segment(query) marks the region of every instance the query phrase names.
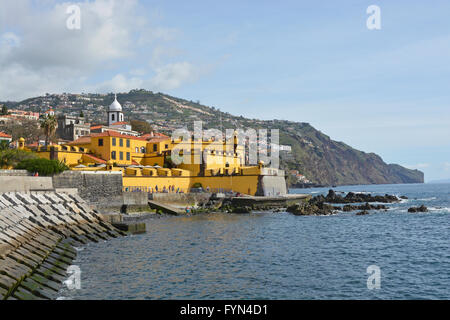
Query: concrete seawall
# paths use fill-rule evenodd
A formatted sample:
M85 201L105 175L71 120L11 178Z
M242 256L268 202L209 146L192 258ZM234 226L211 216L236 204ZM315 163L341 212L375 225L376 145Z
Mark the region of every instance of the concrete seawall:
M122 194L123 185L121 172L105 172L101 171L97 172L81 171L66 171L53 177L53 184L54 188L74 188L78 189L79 195L91 204L100 206L104 205L108 206L119 206L123 203Z
M62 282L68 276L66 271L77 254L72 245L79 245L92 241L106 240L123 234L107 222L80 197L75 193L68 193L47 191L45 192L9 192L0 194L0 299L52 299L56 298Z
M52 177L35 177L30 174L25 170L0 170L0 193L11 192L15 192L37 190L53 190L53 182Z

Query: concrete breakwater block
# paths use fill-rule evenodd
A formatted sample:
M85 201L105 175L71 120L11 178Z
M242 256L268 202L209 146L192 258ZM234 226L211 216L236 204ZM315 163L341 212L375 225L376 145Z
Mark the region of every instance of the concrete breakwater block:
M76 194L57 193L48 191L44 193L40 192L33 192L21 193L11 192L0 194L0 299L55 299L62 282L68 277L66 271L76 257L76 252L71 245L78 245L93 241L107 240L125 234L106 221Z
M125 232L132 234L138 234L145 233L146 231L146 224L144 223L114 223L113 225L117 228Z

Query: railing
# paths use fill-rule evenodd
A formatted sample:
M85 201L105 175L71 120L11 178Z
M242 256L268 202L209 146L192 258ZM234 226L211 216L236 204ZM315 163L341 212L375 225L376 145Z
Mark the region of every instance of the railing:
M128 187L123 187L123 192L131 192L152 193L184 193L184 191L179 188L173 187L167 188L159 188L158 186L158 189L152 187L136 186L130 186ZM231 189L223 188L210 188L208 187L203 189L204 192L215 193L224 193L235 192ZM195 188L194 188L192 189L199 190Z
M158 186L158 189L152 187L136 186L130 186L128 187L123 187L123 192L134 192L153 193L183 193L183 192L180 188L174 187L169 187L171 188L166 187L160 188Z

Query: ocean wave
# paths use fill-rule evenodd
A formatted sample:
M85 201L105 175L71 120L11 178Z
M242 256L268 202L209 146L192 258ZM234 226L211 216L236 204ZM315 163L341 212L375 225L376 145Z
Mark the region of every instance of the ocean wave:
M399 208L401 207L389 207L385 210L392 211L397 210L401 211L402 209Z
M450 207L429 207L428 210L434 212L443 212L450 213Z
M434 197L429 198L417 199L413 199L415 200L420 201L428 201L435 200L438 198Z

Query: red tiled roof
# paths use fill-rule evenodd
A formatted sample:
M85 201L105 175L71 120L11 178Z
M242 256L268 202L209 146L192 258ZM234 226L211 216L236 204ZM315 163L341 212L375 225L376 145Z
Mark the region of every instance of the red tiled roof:
M90 143L91 139L91 136L83 136L81 137L76 140L69 143L67 144L70 145L86 144Z
M0 137L7 138L13 138L11 136L5 133L0 131Z
M158 137L156 138L154 138L147 140L149 143L155 143L165 141L170 140L170 138Z
M90 129L93 130L99 129L103 127L103 125L94 125L96 126L91 126Z
M153 134L157 136L169 138L169 136L165 135L166 134L156 132L156 133Z
M130 139L137 140L146 141L146 139L139 137L121 134L121 133L111 130L106 131L101 133L95 133L91 134L91 137L108 137L106 136L115 137Z
M99 163L107 164L106 163L106 161L102 159L88 154L85 154L83 155Z
M170 137L161 133L149 133L141 135L141 137L146 139L159 138L168 138Z
M111 125L117 125L130 124L127 122L122 122L124 121L120 122L115 122Z

